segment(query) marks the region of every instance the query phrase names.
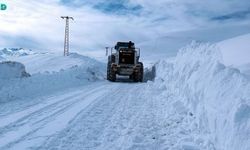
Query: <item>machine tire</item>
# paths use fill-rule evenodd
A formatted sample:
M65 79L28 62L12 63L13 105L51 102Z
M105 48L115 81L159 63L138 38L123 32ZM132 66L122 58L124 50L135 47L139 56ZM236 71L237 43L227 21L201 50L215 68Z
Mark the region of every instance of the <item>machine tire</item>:
M111 55L111 62L114 63L115 63L115 55Z
M107 80L111 81L110 80L110 76L111 64L112 63L108 62L107 67Z
M111 69L110 68L109 77L110 81L115 82L116 80L116 73Z
M112 69L111 65L114 60L115 62L115 57L116 56L112 55L108 57L107 72L107 80L112 81L114 82L116 79L116 74Z
M138 72L134 72L133 74L133 78L134 82L143 82L144 70L143 63L142 62L138 62L139 65L140 63L140 67Z
M107 78L108 80L113 82L116 81L116 73L112 70L111 63L108 64L107 74Z
M129 79L132 80L134 78L133 75L134 74L130 75L129 74Z
M139 82L139 78L140 74L139 72L134 72L133 77L134 82Z
M112 82L116 81L116 74L112 69L111 64L115 62L115 56L114 55L110 55L108 58L107 71L107 80L112 81Z

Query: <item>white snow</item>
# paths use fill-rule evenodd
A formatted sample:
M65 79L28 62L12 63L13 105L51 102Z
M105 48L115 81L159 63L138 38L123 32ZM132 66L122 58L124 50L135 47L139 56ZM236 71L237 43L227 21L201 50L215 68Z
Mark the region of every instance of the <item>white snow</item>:
M245 34L240 36L229 39L218 43L218 45L220 48L222 52L223 56L223 62L224 64L229 66L232 65L236 67L248 64L250 63L250 49L249 45L250 37L250 32L249 34Z
M28 55L33 54L32 50L21 48L5 48L1 50L0 51L0 56L4 57L8 57L12 56L15 57L24 56Z
M199 133L196 138L201 137L201 149L210 149L209 147L212 143L214 149L222 149L233 150L237 149L246 150L250 149L250 140L249 136L250 130L250 83L250 79L240 73L238 69L227 67L221 63L222 59L222 56L218 47L217 46L208 44L192 43L192 44L181 50L173 62L161 61L157 66L157 73L156 84L167 91L162 94L168 97L170 92L174 99L166 109L171 109L171 107L181 107L181 111L189 110L195 117L194 123Z
M21 78L31 76L26 72L25 67L24 65L18 62L6 61L2 62L0 62L0 81L2 80L6 80L14 78ZM1 82L0 85L1 87Z
M72 116L76 116L79 112L90 104L94 100L101 95L107 91L103 90L98 90L98 88L93 90L89 90L88 92L82 93L81 91L73 92L70 94L62 95L59 99L51 98L42 103L40 103L31 109L28 109L3 118L0 121L4 122L2 126L14 124L18 121L18 127L13 131L8 132L3 135L5 136L0 137L0 145L6 145L14 142L12 141L17 141L22 138L31 133L34 135L30 136L29 137L28 143L23 144L23 142L17 142L16 148L21 149L26 149L30 147L36 147L36 141L42 142L47 139L47 137L55 134L60 131L64 129L70 121ZM30 114L34 114L31 118L29 125L24 123L29 120L25 119L25 118ZM47 119L51 120L44 126L43 124L45 123L40 120L45 120ZM43 111L46 107L48 110L40 114L39 111ZM64 99L67 97L71 97L73 94L74 98L68 99ZM52 110L49 108L54 105L55 105ZM79 99L85 97L83 101ZM84 88L89 88L92 86L88 86ZM59 116L55 115L60 112ZM53 113L56 117L51 116ZM99 89L104 87L100 86ZM49 109L50 112L46 113ZM62 111L63 108L66 111ZM66 108L70 107L70 109ZM92 93L95 92L95 94Z
M12 60L16 60L26 65L27 72L31 73L31 77L24 79L19 79L5 80L1 80L0 87L0 102L5 102L13 100L25 100L52 93L72 87L76 87L85 84L90 81L103 80L104 78L104 71L105 69L104 64L97 61L88 57L82 56L78 54L73 53L66 57L60 56L56 54L46 53L38 54L33 54L16 58L17 57L6 57L6 59ZM3 62L0 64L0 75L1 79L21 76L25 76L24 66L20 63L8 63L7 62L8 66L2 64L7 64Z
M43 54L39 54L24 56L25 57L14 58L17 61L22 62L26 67L28 72L29 72L32 74L36 73L53 72L58 72L63 69L64 70L74 67L80 66L83 65L87 67L89 66L90 67L96 65L97 65L98 62L95 60L85 56L80 55L76 53L71 53L68 57L64 57L61 53L41 53ZM10 58L10 59L14 59L12 58Z
M4 57L0 56L0 61L4 61L5 60Z
M9 48L0 50L0 149L6 150L47 149L77 150L82 149L110 150L115 149L132 150L136 149L147 150L155 149L160 150L233 150L237 149L244 150L250 150L250 77L246 74L250 73L248 41L250 37L249 26L241 25L177 32L162 36L158 39L139 44L142 49L142 60L148 68L145 68L145 83L126 83L127 79L122 79L115 83L105 81L106 64L89 57L84 56L77 53L72 53L65 58L61 53L44 52L19 48ZM193 42L178 52L179 49L194 40L200 42ZM208 41L212 44L201 43ZM100 60L104 59L97 55ZM27 78L28 72L31 76Z
M241 65L237 67L241 72L247 75L250 75L250 63L246 63L248 64Z

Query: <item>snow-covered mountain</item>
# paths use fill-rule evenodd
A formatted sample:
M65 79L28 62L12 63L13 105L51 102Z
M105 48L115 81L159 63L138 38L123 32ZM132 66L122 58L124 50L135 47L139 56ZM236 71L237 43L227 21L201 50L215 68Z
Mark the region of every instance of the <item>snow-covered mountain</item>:
M0 61L1 61L5 60L4 57L0 56Z
M13 56L11 57L15 56L17 57L21 56L24 56L32 54L33 54L35 53L31 51L33 50L21 48L2 48L4 49L0 50L0 56L3 57L8 57Z

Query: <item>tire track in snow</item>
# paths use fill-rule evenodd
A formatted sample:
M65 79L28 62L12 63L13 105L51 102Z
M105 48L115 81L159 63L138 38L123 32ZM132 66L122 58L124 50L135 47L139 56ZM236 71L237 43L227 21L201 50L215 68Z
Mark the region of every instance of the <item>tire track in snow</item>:
M139 149L148 148L146 143L137 139L139 138L147 138L147 142L151 143L150 148L155 148L158 143L157 143L156 139L152 139L154 134L158 134L154 129L155 119L154 112L148 112L149 108L150 108L152 103L148 101L154 101L153 97L146 97L151 94L153 94L149 91L153 89L151 88L145 90L145 84L120 84L118 88L114 91L103 97L104 100L100 101L89 108L90 109L79 114L79 118L74 121L67 129L56 136L51 138L47 141L43 145L40 149L98 149L102 150L105 149L131 149L135 148ZM139 130L145 131L148 137L139 137L138 129ZM150 126L153 126L148 130L146 128ZM155 110L155 105L154 107L150 110Z
M138 103L136 107L134 107L134 111L136 112L136 115L132 117L129 123L128 122L128 127L125 133L127 133L121 138L120 142L122 147L118 148L119 149L133 150L136 149L147 150L158 149L157 147L159 146L158 139L157 125L156 118L157 120L156 111L160 108L155 104L158 103L157 99L156 99L158 92L156 94L156 92L153 87L150 87L150 85L146 85L143 89L144 90L141 90L139 95L137 95ZM142 107L139 110L138 107Z
M73 97L70 99L60 99L60 102L56 97L51 105L47 105L42 108L37 110L30 114L25 115L14 122L10 123L5 131L0 129L0 144L5 141L4 145L0 145L0 149L45 149L76 150L80 149L85 150L91 149L98 150L121 149L122 150L150 150L155 149L159 150L168 149L196 148L193 137L193 133L200 132L192 124L193 117L189 115L185 107L170 93L164 96L160 94L162 91L156 87L150 87L154 85L146 83L139 84L117 83L104 82L98 86L94 85L95 88L90 90L86 87L78 91L84 90L82 94L73 93L65 94L65 97Z
M119 99L123 96L119 94L123 91L122 90L118 88L116 88L106 93L102 98L87 109L80 113L78 116L65 131L61 132L58 136L52 137L44 144L42 144L46 146L40 147L42 149L49 149L59 147L58 149L85 149L92 148L99 144L97 140L100 135L101 135L103 130L102 129L104 128L115 113L114 114L115 107L113 107L117 105L119 106L120 101ZM113 98L117 96L117 100ZM113 84L114 87L117 84Z
M78 95L80 95L84 89L90 89L95 87L97 85L93 84L95 85L90 85L84 86L82 90L80 90L75 91L67 93L67 95L64 93L57 94L54 96L53 96L42 98L42 102L40 99L38 104L32 105L26 108L26 107L21 111L16 112L9 115L1 116L0 119L1 124L0 125L0 132L3 127L4 127L11 124L14 124L21 121L21 119L23 119L30 116L34 113L47 108L49 107L53 107L55 105L62 103L62 101L66 101L66 100L70 101L70 100ZM75 90L74 88L73 90Z
M10 125L9 128L5 128L7 132L2 132L0 135L0 144L2 148L10 148L16 144L20 142L21 142L35 133L42 130L39 135L41 136L48 128L52 129L54 125L61 126L66 126L68 122L66 120L70 121L75 114L79 111L85 107L79 108L80 104L85 106L88 105L97 98L93 93L105 93L106 91L100 89L105 89L106 85L104 85L89 91L88 92L81 95L76 96L72 99L63 99L63 101L60 101L56 100L56 103L53 103L35 111L32 113L18 120ZM68 118L64 118L64 114L66 114L68 113L70 117ZM54 133L58 131L56 130L51 132ZM49 134L51 133L46 133L49 135L43 135L46 136L51 135ZM75 111L74 108L78 108ZM84 101L82 100L80 99L84 99Z

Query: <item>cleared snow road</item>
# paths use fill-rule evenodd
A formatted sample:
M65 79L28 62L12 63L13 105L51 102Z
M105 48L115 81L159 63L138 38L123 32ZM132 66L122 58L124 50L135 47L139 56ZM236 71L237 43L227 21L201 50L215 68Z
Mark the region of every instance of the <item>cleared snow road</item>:
M157 150L173 148L188 148L195 149L194 145L190 139L193 132L189 127L190 121L192 117L186 114L182 114L182 108L178 113L178 109L173 111L168 109L168 105L173 99L169 93L168 97L161 97L161 91L150 83L113 83L101 81L79 88L71 90L64 94L57 94L29 107L25 107L22 111L15 112L0 116L0 149L7 150L11 149L15 150L38 149L48 149L83 150L96 149L100 150L121 149L132 150L136 149L147 150ZM177 102L176 106L180 106Z
M154 123L156 118L151 111L155 110L153 102L154 98L149 96L154 92L148 85L142 83L138 84L130 83L117 83L103 82L97 83L70 91L62 95L53 96L41 102L26 108L21 111L8 114L0 117L0 149L55 149L118 149L123 148L127 149L135 147L153 148L160 145L156 143L156 136ZM150 140L150 145L139 145L145 140ZM143 136L149 136L147 139Z
M0 127L0 149L10 148L11 149L26 149L29 147L33 147L47 139L47 137L52 136L65 128L72 119L88 106L99 98L104 94L108 92L105 87L105 85L100 86L87 86L77 90L55 97L50 98L43 102L28 108L22 111L7 115L0 118L1 123Z

